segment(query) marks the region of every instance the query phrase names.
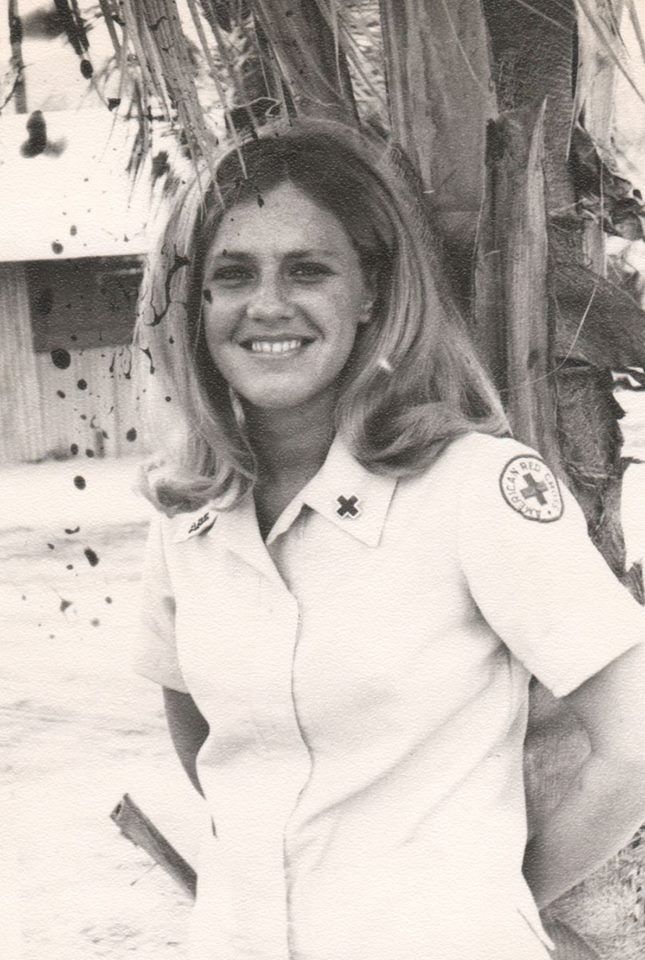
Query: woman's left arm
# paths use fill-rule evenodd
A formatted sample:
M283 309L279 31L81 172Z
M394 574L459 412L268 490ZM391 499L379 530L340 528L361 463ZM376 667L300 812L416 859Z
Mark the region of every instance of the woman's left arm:
M645 644L641 643L627 651L563 699L571 708L586 728L591 743L591 752L558 805L530 839L525 855L524 872L539 907L544 907L582 880L627 844L645 820L645 746L642 739L645 729Z

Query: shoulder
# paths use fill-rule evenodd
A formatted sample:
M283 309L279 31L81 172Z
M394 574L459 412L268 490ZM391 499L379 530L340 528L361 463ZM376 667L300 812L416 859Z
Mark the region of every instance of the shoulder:
M450 489L456 505L466 518L489 516L493 521L497 518L530 521L538 523L553 523L561 518L570 496L550 466L535 449L510 437L501 437L473 432L454 439L427 472L428 479L435 477L435 483Z

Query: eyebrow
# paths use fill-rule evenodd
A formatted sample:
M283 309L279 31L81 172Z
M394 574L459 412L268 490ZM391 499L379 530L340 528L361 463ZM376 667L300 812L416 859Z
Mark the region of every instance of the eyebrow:
M330 257L339 256L334 251L326 250L300 249L298 250L289 251L284 255L290 259L301 259L309 257L323 256ZM247 251L231 249L227 248L217 253L213 259L250 260L254 259L254 255Z

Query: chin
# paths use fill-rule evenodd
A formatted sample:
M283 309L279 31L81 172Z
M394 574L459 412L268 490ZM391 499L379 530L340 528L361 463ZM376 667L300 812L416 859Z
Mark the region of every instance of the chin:
M272 411L288 411L298 407L305 406L316 399L317 394L295 392L291 393L266 391L266 393L246 396L246 402L251 406L259 410Z

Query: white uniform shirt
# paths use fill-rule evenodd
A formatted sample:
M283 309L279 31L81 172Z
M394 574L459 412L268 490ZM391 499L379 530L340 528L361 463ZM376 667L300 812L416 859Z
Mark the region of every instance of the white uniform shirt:
M191 694L211 729L198 758L198 772L213 823L199 868L199 891L194 917L194 957L204 960L531 960L546 957L547 939L521 871L526 835L522 766L529 675L533 673L557 696L563 696L644 637L644 615L590 544L581 510L534 453L512 440L473 434L457 439L421 476L397 480L369 473L335 440L324 466L285 510L263 543L250 498L228 513L209 509L157 521L151 531L144 582L144 632L137 659L138 671L162 684Z

